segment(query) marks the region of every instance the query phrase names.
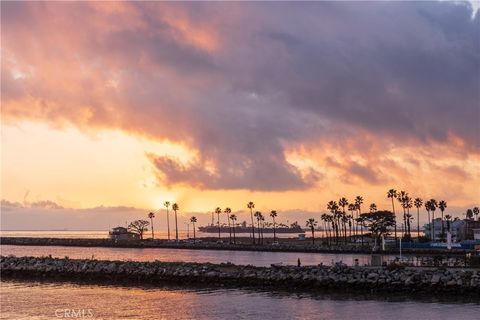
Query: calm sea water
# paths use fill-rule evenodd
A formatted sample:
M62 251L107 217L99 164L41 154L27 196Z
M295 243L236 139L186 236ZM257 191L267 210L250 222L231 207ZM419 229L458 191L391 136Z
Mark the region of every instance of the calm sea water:
M32 282L7 280L2 282L0 294L1 300L0 319L28 319L35 320L67 318L65 313L72 318L72 314L83 315L82 319L195 319L204 320L221 319L366 319L372 320L381 319L449 319L463 320L478 319L480 312L480 305L473 303L445 303L431 300L422 302L397 298L391 301L380 298L338 295L334 296L318 296L290 293L271 293L240 290L188 290L177 288L158 288L107 286L85 284Z
M354 265L354 260L358 259L360 265L370 264L371 256L367 254L335 254L313 253L272 252L239 251L217 250L166 249L164 248L117 248L50 246L28 246L0 245L0 253L4 255L27 256L46 256L51 255L54 257L64 258L66 255L70 258L91 258L107 260L118 260L151 261L157 260L164 261L205 262L217 263L228 262L240 265L270 266L273 263L280 263L293 265L297 264L297 259L300 259L303 265L316 265L321 263L328 265L340 261L349 265ZM395 256L385 256L385 259L393 260Z
M0 236L11 237L37 237L60 238L108 238L108 231L75 231L71 230L59 231L0 231ZM168 232L163 230L154 230L155 239L168 239ZM179 230L179 238L182 239L193 238L193 232L191 228L188 233L187 230ZM196 235L198 238L205 237L218 237L218 233L206 233L198 231L197 230ZM295 234L276 234L280 238L294 238L299 235L294 233ZM250 237L250 234L246 233L237 233L236 237ZM264 233L264 238L273 238L273 234ZM221 238L229 238L229 233L221 233ZM171 239L175 238L175 232L172 228L171 233ZM323 232L316 232L316 236L320 237ZM152 233L147 232L146 237L150 238ZM311 234L307 233L308 237Z

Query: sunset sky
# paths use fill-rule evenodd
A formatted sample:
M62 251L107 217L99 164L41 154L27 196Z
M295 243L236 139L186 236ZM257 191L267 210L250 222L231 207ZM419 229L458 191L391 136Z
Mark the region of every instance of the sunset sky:
M350 199L362 194L366 206L374 201L379 208L391 209L387 189L407 190L414 197L446 199L449 213L456 216L480 202L480 16L477 3L440 1L436 2L205 3L115 2L1 2L2 228L72 227L59 218L96 209L96 218L105 210L119 213L116 222L161 207L164 201L178 202L184 218L194 211L208 222L208 212L219 206L244 211L247 201L254 201L260 211L278 210L288 213L325 211L326 202L344 196ZM17 217L20 212L51 214L62 223L36 225L37 220ZM87 222L82 228L104 228L107 222L100 219Z

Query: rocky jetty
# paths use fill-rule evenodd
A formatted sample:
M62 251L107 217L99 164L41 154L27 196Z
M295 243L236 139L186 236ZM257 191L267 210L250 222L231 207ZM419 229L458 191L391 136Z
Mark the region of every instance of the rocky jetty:
M308 266L304 267L286 266L257 267L228 264L151 262L119 261L112 261L41 257L28 257L0 256L0 271L2 277L25 277L39 279L58 279L80 281L100 281L129 283L194 285L240 287L256 287L264 289L279 289L317 291L340 291L372 293L404 294L419 293L426 295L458 294L480 296L480 269L413 268L391 267L351 267L341 264L330 266Z
M230 244L227 239L220 243L214 238L204 238L197 242L180 240L180 242L156 239L154 240L122 241L116 241L108 239L63 238L16 237L0 237L0 243L4 245L50 246L104 247L135 248L163 248L186 249L213 250L259 251L282 252L330 253L372 253L371 245L360 246L352 244L329 246L318 240L314 245L309 241L299 241L295 239L281 239L280 243L275 244L267 243L263 245L252 245L249 239L245 239L242 243ZM430 255L446 254L450 255L465 255L465 253L473 253L473 250L462 250L458 249L452 251L440 249L403 249L403 253L407 254ZM394 254L398 253L398 249L392 248L388 248L382 253L389 254Z

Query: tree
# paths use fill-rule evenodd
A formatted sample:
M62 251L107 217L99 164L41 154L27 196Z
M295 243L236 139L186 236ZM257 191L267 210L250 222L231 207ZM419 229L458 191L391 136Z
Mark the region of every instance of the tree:
M154 232L153 219L155 216L156 215L152 212L151 211L148 215L148 219L149 217L151 221L151 226L152 226L151 230L152 234L152 241L154 238Z
M406 207L405 205L406 197L408 197L408 193L404 191L400 191L397 195L397 199L402 207L403 211L403 236L407 235L406 234L406 225L407 227L406 220Z
M393 214L394 214L395 222L394 230L395 234L395 244L397 241L397 233L396 216L395 212L394 199L398 198L397 197L397 191L394 189L390 189L387 193L387 198L391 198Z
M197 222L197 218L194 216L193 215L190 219L190 221L193 225L193 230L194 240L194 244L196 241L196 232L195 223Z
M357 216L359 217L361 214L361 205L362 205L364 201L362 196L357 196L355 199L355 205L358 212ZM363 229L363 224L360 224L360 232L363 233ZM363 234L362 235L361 237L362 241L362 246L363 244Z
M475 216L475 220L478 221L478 216L480 212L480 211L479 207L474 207L473 209L473 213Z
M442 238L444 235L444 212L447 207L447 202L443 200L440 200L438 204L438 208L439 208L441 212L441 216L442 234Z
M168 201L167 200L164 204L165 208L166 206L167 212L167 224L168 236L168 240L170 240L170 233L169 216L169 210L170 202Z
M276 242L276 223L275 219L277 216L277 212L276 210L272 210L270 213L271 218L272 216L273 223L274 239L273 241Z
M472 210L473 209L468 209L466 212L466 219L470 220L472 219L474 214Z
M217 218L218 234L218 238L220 241L221 237L221 233L220 220L220 215L222 212L221 208L219 207L218 206L215 210L216 215L217 213Z
M128 225L128 231L132 232L139 235L141 240L143 240L143 235L148 229L149 222L145 220L136 220L134 221Z
M251 216L252 232L252 239L254 245L255 243L255 235L253 213L253 209L255 206L253 202L248 202L247 207L248 208L250 209Z
M178 238L178 224L177 215L177 211L179 211L179 205L176 203L175 202L172 206L172 210L174 210L175 216L175 226L176 238L177 243L179 239Z
M231 214L229 218L232 220L233 230L233 238L234 240L233 239L234 244L236 243L236 239L235 228L237 217L235 214Z
M415 198L414 203L414 205L417 209L417 240L420 236L419 219L419 210L422 206L423 202L421 198Z
M450 223L452 216L448 214L444 216L446 217L445 218L447 222L447 232L451 232L450 227Z
M370 211L371 212L375 212L377 211L377 207L375 203L372 203L372 205L371 203L369 207Z
M338 208L339 208L336 202L337 201L329 201L327 204L327 209L332 213L334 221L334 229L336 241L336 243L338 243L339 233L338 229L339 219Z
M317 221L313 218L309 218L306 222L306 226L310 228L311 229L312 237L312 244L316 243L315 242L315 238L314 234L315 228L317 225Z
M257 211L256 211L254 215L257 221L258 233L258 242L260 245L260 223L262 215L261 212Z
M389 228L394 226L395 222L394 214L389 211L375 211L377 212L364 213L360 215L361 220L363 225L369 230L376 241L380 239L382 235L388 235L389 231Z
M225 212L227 214L227 218L229 230L229 242L231 245L232 241L232 232L230 224L230 220L229 217L231 213L231 208L227 207L226 209L225 207L224 214Z
M348 220L347 216L346 218L346 213L345 208L348 204L349 203L347 199L344 197L343 197L339 199L339 206L342 207L342 212L341 221L343 226L344 238L345 243L346 243L347 235L346 227Z
M323 221L324 225L325 237L326 235L328 245L330 245L330 240L329 229L328 224L329 226L331 216L329 214L325 213L321 215L321 220Z
M424 205L428 215L428 219L430 226L430 241L432 238L433 231L432 227L432 224L429 222L431 221L430 218L430 213L431 205L430 200L427 200Z
M435 228L434 224L435 216L435 211L438 206L437 201L435 199L431 199L430 202L430 210L432 213L432 233L433 241L435 241Z
M352 219L356 224L354 217L354 211L357 212L357 219L358 217L358 212L356 210L356 205L354 203L350 203L348 206L348 210L350 211L352 218ZM355 224L354 231L354 235L356 238L357 234L356 226Z

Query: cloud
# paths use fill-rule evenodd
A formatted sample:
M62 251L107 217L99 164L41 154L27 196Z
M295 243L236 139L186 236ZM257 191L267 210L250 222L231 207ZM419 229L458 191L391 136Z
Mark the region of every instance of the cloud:
M7 122L33 118L57 126L72 124L83 128L118 129L160 140L166 139L188 146L196 155L194 160L186 164L168 155L148 155L163 184L183 184L202 189L295 190L310 188L320 183L318 168L296 166L289 162L286 151L300 144L316 149L325 141L343 144L353 139L357 147L347 150L351 154L362 154L361 141L364 133L399 146L423 147L432 144L461 145L464 153L478 153L480 149L479 103L480 69L480 14L472 15L472 8L466 3L437 2L331 3L155 3L142 2L110 3L32 3L2 2L2 114ZM369 163L351 163L344 169L373 185L386 180L386 172L373 169L373 160ZM365 148L379 151L382 146L374 139Z

